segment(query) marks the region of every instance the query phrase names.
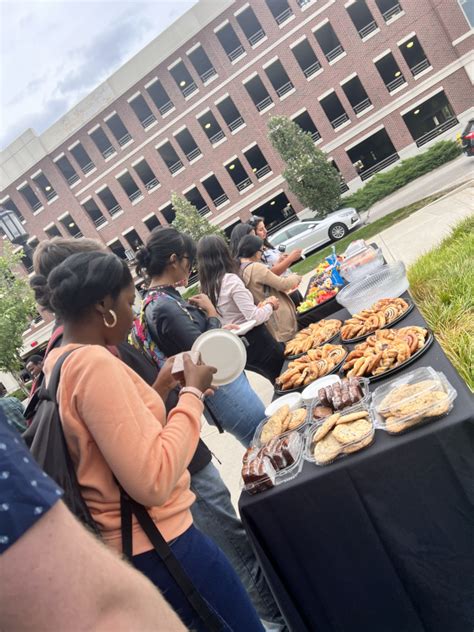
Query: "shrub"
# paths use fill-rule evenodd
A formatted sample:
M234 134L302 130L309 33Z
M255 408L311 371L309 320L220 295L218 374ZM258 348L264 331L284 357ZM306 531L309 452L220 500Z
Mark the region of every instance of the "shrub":
M419 155L404 160L397 166L387 172L377 174L370 179L370 181L353 194L343 198L343 206L353 206L359 211L367 210L375 203L417 178L425 174L447 162L451 161L462 153L461 147L454 141L446 140L437 143L429 149Z

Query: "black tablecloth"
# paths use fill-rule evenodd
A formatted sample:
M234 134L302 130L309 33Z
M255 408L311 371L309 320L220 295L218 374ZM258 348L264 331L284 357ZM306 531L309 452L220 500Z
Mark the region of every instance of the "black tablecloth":
M292 631L320 632L472 632L474 620L474 405L473 398L436 341L408 370L427 365L443 372L459 394L449 416L398 437L377 430L375 443L366 449L323 468L306 462L299 477L272 490L253 496L243 493L240 500L240 510L246 528L277 600ZM417 308L398 325L426 325ZM349 315L345 309L332 315L343 320ZM372 390L387 380L372 385Z

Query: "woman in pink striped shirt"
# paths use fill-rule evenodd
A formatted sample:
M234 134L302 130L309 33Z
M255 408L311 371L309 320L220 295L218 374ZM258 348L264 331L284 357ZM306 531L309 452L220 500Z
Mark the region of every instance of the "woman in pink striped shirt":
M247 352L247 369L254 371L266 377L273 383L281 371L284 359L282 344L276 341L267 328L265 323L279 306L278 298L271 296L258 305L255 304L252 294L245 286L239 274L239 263L232 258L226 243L222 237L215 235L204 236L199 242L197 250L197 260L201 289L211 300L223 325L230 324L240 325L250 320L256 320L256 326L248 332L245 337L248 343Z

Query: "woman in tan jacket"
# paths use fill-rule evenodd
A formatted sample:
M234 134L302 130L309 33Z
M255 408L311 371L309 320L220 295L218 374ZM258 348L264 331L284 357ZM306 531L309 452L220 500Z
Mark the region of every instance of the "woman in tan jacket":
M297 330L296 310L294 304L287 293L297 287L301 281L301 277L295 273L285 277L277 276L265 265L261 261L263 250L263 240L256 236L248 235L242 239L239 245L239 257L241 264L241 273L243 281L252 294L257 305L271 295L279 299L279 309L274 312L266 324L273 336L280 342L286 342L294 336Z

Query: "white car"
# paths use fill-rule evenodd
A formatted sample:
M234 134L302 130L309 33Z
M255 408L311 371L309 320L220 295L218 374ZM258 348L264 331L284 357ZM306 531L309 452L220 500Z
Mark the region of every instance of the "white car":
M319 219L296 221L269 235L268 239L273 246L283 251L290 251L296 249L302 249L304 256L325 243L338 240L342 238L352 229L361 224L361 218L358 212L353 208L344 208L330 214L323 219Z

